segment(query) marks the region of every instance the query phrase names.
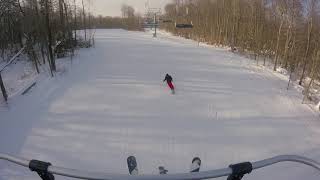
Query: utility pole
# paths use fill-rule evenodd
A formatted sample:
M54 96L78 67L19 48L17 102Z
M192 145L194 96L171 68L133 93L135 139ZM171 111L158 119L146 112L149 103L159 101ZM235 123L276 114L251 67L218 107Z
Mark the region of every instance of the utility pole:
M157 13L155 13L154 16L154 27L155 31L153 37L157 37Z
M150 28L152 31L154 27L154 30L153 37L157 37L157 29L160 23L159 20L159 18L162 12L161 8L151 8L149 7L149 3L146 3L146 10L145 17L146 21L145 24L144 24L146 28Z

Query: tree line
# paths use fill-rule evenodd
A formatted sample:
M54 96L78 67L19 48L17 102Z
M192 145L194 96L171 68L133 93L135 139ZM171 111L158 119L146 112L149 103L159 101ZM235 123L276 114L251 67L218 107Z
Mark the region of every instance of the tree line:
M123 5L122 11L123 17L104 17L100 16L96 17L91 14L92 0L0 0L0 63L6 66L1 66L0 73L0 89L6 101L7 95L5 84L2 79L1 75L3 68L7 67L13 61L13 57L17 57L21 54L27 55L27 60L32 61L35 70L40 74L40 66L48 66L52 77L57 70L56 63L56 58L67 56L73 57L75 49L84 47L89 48L94 42L93 36L94 34L94 28L122 28L132 30L141 30L139 23L141 17L135 14L134 9L130 6Z
M56 69L55 57L63 56L69 53L73 53L75 48L81 44L81 42L77 35L77 30L81 29L85 29L84 42L88 40L86 29L90 29L92 27L90 21L92 17L87 8L83 0L81 2L82 6L79 7L75 0L1 0L0 7L0 36L1 40L0 45L1 55L4 60L6 55L19 51L19 48L25 47L25 51L29 58L33 62L38 74L39 72L39 65L48 63L52 74Z
M286 69L291 73L299 74L299 84L302 85L306 77L310 77L313 79L320 79L320 38L319 34L320 30L320 6L319 0L221 0L176 0L165 6L165 13L162 18L177 23L192 23L195 27L191 29L176 29L174 23L163 23L163 28L168 31L180 36L211 44L216 44L230 46L233 51L252 52L256 60L263 59L263 66L266 62L266 59L271 59L273 63L273 69L276 71L279 66Z
M94 27L98 28L102 28L121 29L131 30L142 31L143 29L142 24L141 24L143 19L141 15L135 12L134 8L131 6L124 4L123 4L121 8L121 17L115 17L105 16L105 17L101 15L98 16L93 18L93 23Z
M38 73L39 71L39 66L48 63L52 76L56 70L55 58L69 55L73 55L75 48L82 47L87 47L91 46L90 42L92 33L88 33L94 28L123 28L131 30L141 30L139 23L141 17L135 14L134 10L131 6L123 5L121 10L123 17L104 17L100 16L96 17L91 14L91 0L0 0L0 53L1 59L6 59L18 52L21 48L25 47L25 52L33 63Z

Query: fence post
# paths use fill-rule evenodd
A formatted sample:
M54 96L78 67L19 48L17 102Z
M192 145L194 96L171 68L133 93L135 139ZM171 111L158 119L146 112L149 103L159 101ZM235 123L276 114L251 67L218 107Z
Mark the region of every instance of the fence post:
M1 72L0 73L0 85L3 96L5 100L6 101L7 101L7 97L8 98L6 90L2 79Z

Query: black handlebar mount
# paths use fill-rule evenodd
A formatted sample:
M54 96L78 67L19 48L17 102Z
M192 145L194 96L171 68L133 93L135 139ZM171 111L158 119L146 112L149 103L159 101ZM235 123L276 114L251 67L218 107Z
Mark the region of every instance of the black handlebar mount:
M48 167L52 165L50 164L52 163L46 162L35 160L31 160L29 164L29 169L32 171L34 171L38 173L38 174L42 179L43 180L53 180L55 179L53 175L54 174L49 173L48 171Z

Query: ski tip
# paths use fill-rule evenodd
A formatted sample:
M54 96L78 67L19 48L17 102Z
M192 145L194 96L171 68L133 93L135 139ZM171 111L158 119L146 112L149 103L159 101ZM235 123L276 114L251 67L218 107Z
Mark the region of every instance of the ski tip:
M135 156L128 156L127 160L131 160L135 159Z
M130 156L127 158L127 162L129 173L132 175L137 175L138 173L138 171L136 159L134 156Z
M136 160L135 156L129 156L127 159L128 166L130 164L136 165L137 163L136 164Z
M129 156L127 159L127 163L131 163L134 162L135 164L136 160L135 156Z
M193 158L190 170L191 173L198 172L200 171L201 161L202 160L198 157L194 157L196 158Z
M158 169L159 169L159 173L162 174L167 174L168 170L165 169L164 166L159 166Z
M159 166L158 169L161 170L165 170L164 166Z
M195 162L199 164L200 166L201 164L201 159L198 157L194 157L192 161L192 163L196 163Z

